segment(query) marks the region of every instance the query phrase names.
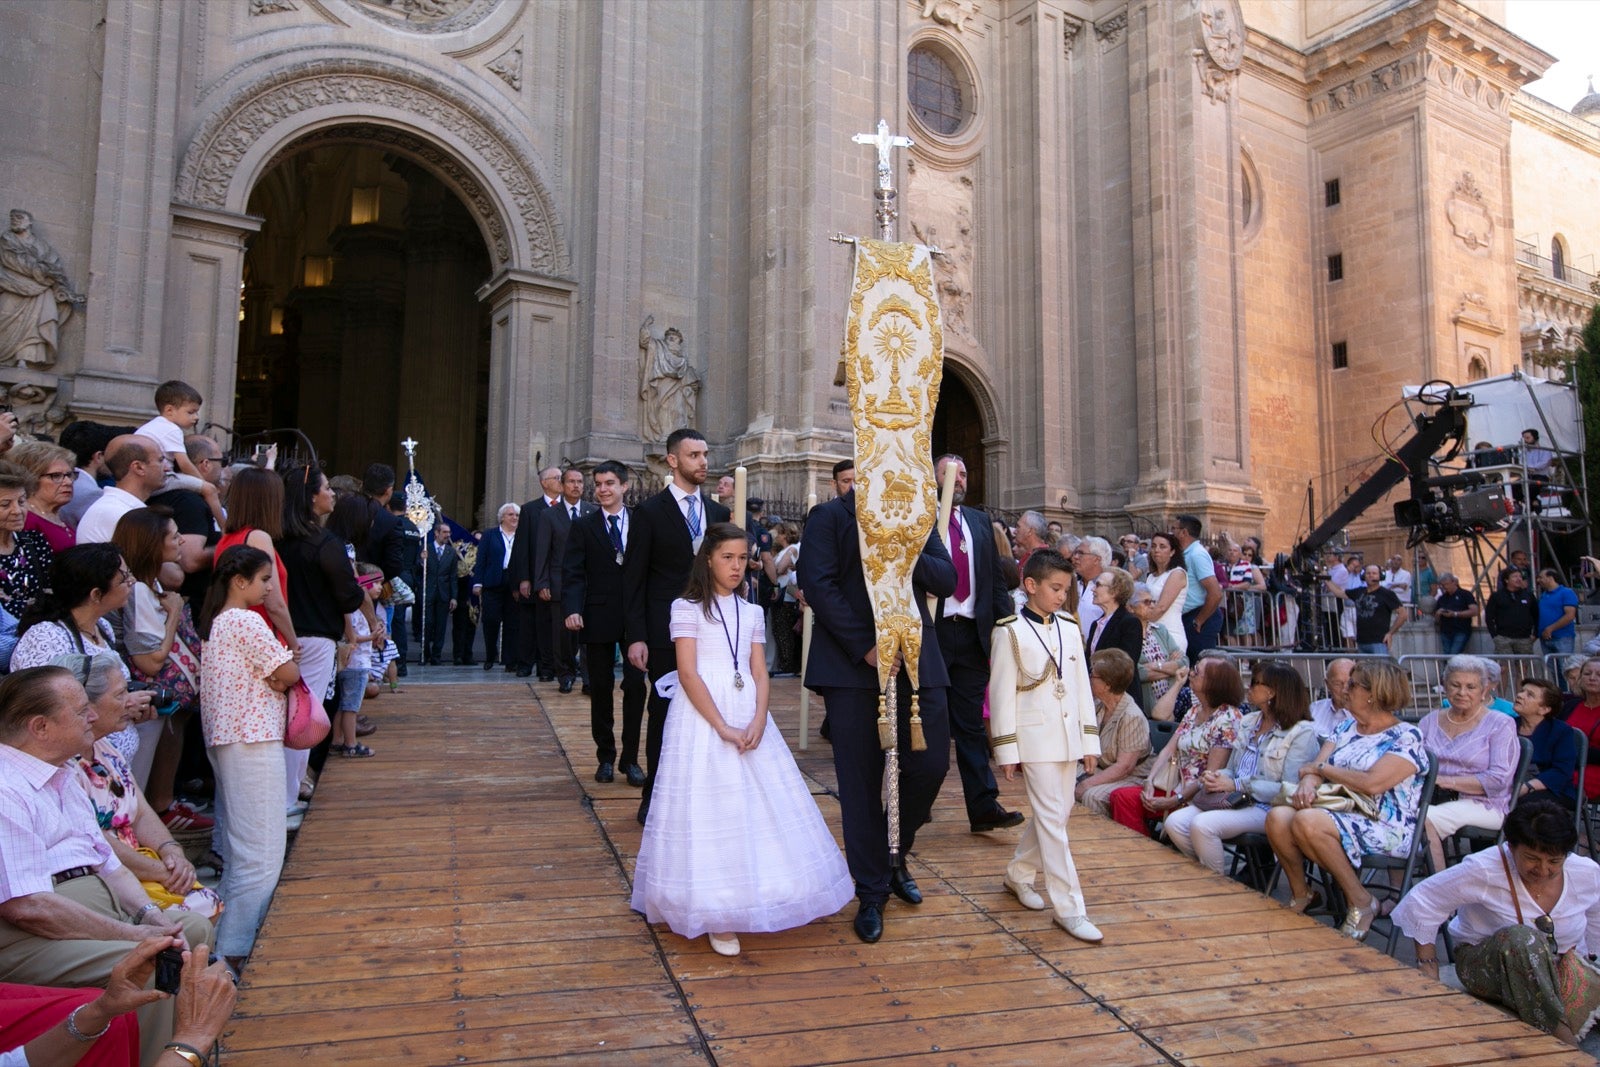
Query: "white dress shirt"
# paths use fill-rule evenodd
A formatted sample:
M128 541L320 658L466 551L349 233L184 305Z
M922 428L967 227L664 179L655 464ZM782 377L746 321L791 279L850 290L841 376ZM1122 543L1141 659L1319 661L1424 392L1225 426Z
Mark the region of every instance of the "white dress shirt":
M945 600L943 614L944 618L959 617L975 620L976 586L976 563L973 553L973 541L970 528L965 517L964 508L956 507L953 512L957 517L967 562L969 595L965 600L956 600L953 594ZM948 528L939 532L948 537ZM949 548L954 558L954 546L950 544Z
M668 487L678 505L681 514L688 529L688 506L685 501L691 497L697 498L695 504L700 534L696 535L691 531L691 538L694 551L698 551L703 540L707 524L707 517L704 497L697 491L683 491L674 480Z

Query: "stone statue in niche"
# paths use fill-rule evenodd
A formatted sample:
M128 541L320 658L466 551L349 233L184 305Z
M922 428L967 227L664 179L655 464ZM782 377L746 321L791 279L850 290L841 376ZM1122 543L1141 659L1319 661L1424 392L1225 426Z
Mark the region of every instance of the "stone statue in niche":
M50 244L34 233L31 213L17 208L9 212L9 228L0 238L0 365L51 366L57 360L59 329L75 310L84 307L85 297L73 289L59 257Z
M660 334L655 333L653 314L646 317L639 331L639 344L644 353L640 376L640 391L643 433L646 441L661 442L676 429L694 425L701 378L683 351L684 337L676 327L668 327Z

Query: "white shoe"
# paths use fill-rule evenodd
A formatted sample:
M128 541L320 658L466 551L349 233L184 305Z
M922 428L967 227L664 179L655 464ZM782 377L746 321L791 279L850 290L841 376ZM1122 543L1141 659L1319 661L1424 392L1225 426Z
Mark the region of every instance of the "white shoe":
M730 933L723 935L712 933L707 935L711 946L716 953L725 956L737 956L740 952L740 943L735 933Z
M1024 907L1033 910L1045 910L1048 905L1041 895L1031 886L1022 884L1007 877L1003 882L1006 889L1013 894Z
M1053 920L1073 937L1089 943L1100 943L1103 939L1103 933L1084 916L1080 915L1067 918L1056 915Z

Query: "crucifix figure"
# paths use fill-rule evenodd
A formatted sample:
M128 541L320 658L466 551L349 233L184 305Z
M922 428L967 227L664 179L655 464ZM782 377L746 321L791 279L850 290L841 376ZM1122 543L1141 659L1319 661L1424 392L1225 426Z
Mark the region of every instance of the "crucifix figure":
M887 241L895 241L897 212L895 206L896 194L893 183L893 172L891 162L891 150L896 147L909 148L915 143L908 137L890 134L887 120L880 119L875 133L853 135L854 143L872 145L876 147L878 154L875 218L878 226L878 238Z

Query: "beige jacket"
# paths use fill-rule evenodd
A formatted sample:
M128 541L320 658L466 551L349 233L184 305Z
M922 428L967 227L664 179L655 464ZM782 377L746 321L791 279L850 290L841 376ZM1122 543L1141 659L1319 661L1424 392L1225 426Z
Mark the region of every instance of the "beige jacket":
M988 693L990 745L996 764L1072 762L1101 752L1082 634L1074 616L1059 612L1051 622L1039 623L1025 617L1010 617L997 624L991 641L992 659ZM1059 654L1065 693L1057 697L1054 660Z

